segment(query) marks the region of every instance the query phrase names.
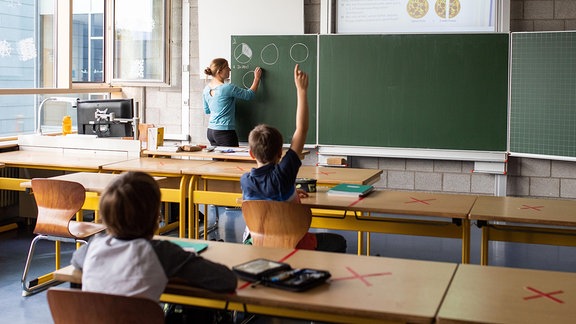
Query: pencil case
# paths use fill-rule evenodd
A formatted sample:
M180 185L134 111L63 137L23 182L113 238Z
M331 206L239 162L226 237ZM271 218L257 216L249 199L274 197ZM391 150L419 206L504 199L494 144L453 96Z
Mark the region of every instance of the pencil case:
M291 291L304 291L325 283L332 276L328 271L306 268L298 269L294 269L288 264L265 259L257 259L235 266L231 269L242 279L251 282L255 282L270 287Z

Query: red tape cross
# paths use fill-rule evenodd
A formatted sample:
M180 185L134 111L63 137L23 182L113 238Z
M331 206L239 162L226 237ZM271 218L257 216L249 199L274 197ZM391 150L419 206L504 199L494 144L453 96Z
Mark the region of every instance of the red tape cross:
M526 289L536 293L536 295L525 297L522 299L526 300L544 297L548 298L553 301L559 303L563 303L565 302L561 300L552 296L553 295L565 293L562 290L546 293L540 291L534 288L530 287L525 287Z
M419 199L412 197L408 197L413 200L411 201L407 201L405 202L406 204L411 203L420 203L428 205L430 205L429 201L437 200L435 198L427 199Z
M544 208L544 206L531 206L522 204L524 205L518 209L531 209L537 211L541 211L541 208Z
M350 267L346 267L346 268L349 272L353 274L352 276L348 277L332 278L331 281L340 280L358 279L360 280L367 286L371 286L372 284L363 278L369 277L386 275L390 275L393 273L389 272L375 273L360 275Z

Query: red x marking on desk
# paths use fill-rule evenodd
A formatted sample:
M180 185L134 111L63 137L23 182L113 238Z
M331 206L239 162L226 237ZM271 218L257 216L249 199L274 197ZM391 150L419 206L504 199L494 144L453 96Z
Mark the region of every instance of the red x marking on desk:
M526 289L536 293L536 295L528 296L529 297L524 297L524 300L533 299L537 298L544 297L548 298L558 303L563 303L565 302L561 300L552 296L553 295L560 294L564 292L561 290L556 291L547 293L542 292L534 288L530 287L526 287Z
M371 286L372 284L363 278L368 277L387 275L391 275L393 273L389 272L375 273L360 275L355 271L349 267L345 267L349 272L353 274L352 276L348 277L333 278L332 280L340 280L357 279L361 280L366 286Z
M246 169L242 167L238 166L233 167L227 168L227 169L233 170L246 171Z
M323 171L319 171L315 174L320 174L324 175L328 176L326 175L337 173L333 171L331 172Z
M519 209L530 209L538 211L541 211L541 208L544 208L544 206L531 206L523 204Z
M420 203L428 205L430 205L429 201L437 200L435 198L427 199L419 199L412 197L408 197L413 200L409 201L404 202L407 204L410 203Z

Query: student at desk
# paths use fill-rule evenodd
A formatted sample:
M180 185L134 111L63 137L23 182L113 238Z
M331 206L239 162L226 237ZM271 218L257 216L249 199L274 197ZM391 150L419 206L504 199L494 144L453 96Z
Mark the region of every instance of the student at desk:
M237 280L235 274L226 266L209 261L192 252L188 252L167 240L152 240L153 236L158 226L160 211L160 190L156 181L148 174L141 172L128 172L119 177L106 188L100 200L100 211L104 222L107 226L107 232L92 238L89 243L74 252L71 262L74 267L82 270L82 290L113 294L144 297L158 301L169 279L180 279L192 286L218 292L232 292L236 290Z
M297 63L294 70L294 78L297 94L296 128L289 148L282 158L282 149L283 139L281 134L276 128L266 125L258 125L249 133L249 141L250 155L257 160L257 168L253 168L250 172L242 175L240 182L242 190L243 200L266 200L289 201L299 201L300 196L308 196L304 191L296 190L295 181L300 167L302 163L299 157L303 149L309 125L309 113L307 97L308 75L300 70ZM331 233L307 233L299 243L296 248L346 253L346 241L342 236ZM249 242L249 233L247 229L244 236L244 242Z

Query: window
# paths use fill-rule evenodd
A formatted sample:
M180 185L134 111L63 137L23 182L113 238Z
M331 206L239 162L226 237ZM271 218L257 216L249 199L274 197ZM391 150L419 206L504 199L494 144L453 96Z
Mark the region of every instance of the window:
M73 22L72 31L73 35L72 42L72 82L95 82L99 83L104 82L105 78L104 73L105 70L104 61L104 0L93 0L89 1L83 0L76 0L73 4Z
M120 84L134 83L139 86L151 84L167 83L169 71L168 38L170 0L76 0L70 1L48 0L0 0L0 138L36 132L39 117L43 125L58 129L64 113L72 115L74 121L75 110L59 101L47 101L40 117L38 111L41 102L50 97L68 97L84 99L110 98L112 92L120 92L121 88L109 86L113 83ZM71 16L72 26L68 23ZM63 106L54 108L48 106Z
M143 0L136 3L132 0L115 0L114 5L114 45L113 82L132 82L167 83L168 60L169 56L167 42L169 21L167 13L169 7L169 0Z

